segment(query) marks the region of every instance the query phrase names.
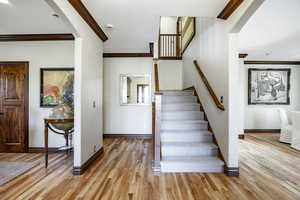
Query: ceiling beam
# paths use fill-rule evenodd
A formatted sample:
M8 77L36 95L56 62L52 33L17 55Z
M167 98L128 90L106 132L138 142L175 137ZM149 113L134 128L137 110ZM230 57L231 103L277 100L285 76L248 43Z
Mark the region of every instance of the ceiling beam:
M223 10L219 14L217 17L217 18L225 20L227 20L233 13L243 2L245 0L230 0Z
M74 40L74 36L71 34L12 34L10 35L0 35L0 42L20 41L49 41L66 40Z
M264 61L250 60L246 60L248 61L244 61L244 64L262 65L300 65L300 61Z
M149 53L103 53L103 57L107 58L124 57L153 57L153 53L154 43L149 43Z
M78 13L90 27L103 42L107 40L108 38L104 32L93 17L88 10L81 1L82 0L68 0L69 2Z
M249 55L246 53L240 53L239 56L239 58L245 58Z

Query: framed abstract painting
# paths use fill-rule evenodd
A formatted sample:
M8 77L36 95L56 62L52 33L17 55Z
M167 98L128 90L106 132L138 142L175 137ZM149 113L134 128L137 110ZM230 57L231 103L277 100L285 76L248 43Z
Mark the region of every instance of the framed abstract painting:
M74 92L73 85L74 87L74 69L72 68L41 68L40 71L41 78L40 95L40 106L43 107L53 107L57 106L61 102L65 103L66 102L71 105L73 104L74 98L73 94Z
M263 69L250 68L248 71L248 105L255 104L266 104L270 105L274 104L289 105L290 103L290 83L291 69Z

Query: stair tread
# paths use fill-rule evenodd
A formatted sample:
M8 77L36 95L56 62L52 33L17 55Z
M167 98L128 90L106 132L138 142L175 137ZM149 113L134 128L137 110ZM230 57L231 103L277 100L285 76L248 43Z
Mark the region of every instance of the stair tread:
M171 89L169 90L159 90L159 92L192 92L195 91L191 89L185 90Z
M169 110L171 111L166 110L168 111L163 111L163 114L167 114L178 113L183 113L181 114L188 113L204 113L201 111L197 111L189 110L185 111L177 110Z
M192 124L197 123L209 123L205 120L162 120L162 123L166 122L167 123L171 123L169 122L173 123L171 122L178 123L179 122Z
M190 92L180 93L177 94L173 92L171 93L172 92L168 93L165 93L162 95L167 96L193 96L195 95Z
M158 92L164 92L162 93L169 92L194 92L194 90L161 90Z
M162 129L161 134L201 134L208 135L212 135L212 132L205 130L173 130L167 129L169 130L163 130Z
M175 105L174 106L178 105L182 106L183 105L201 105L199 103L191 102L162 102L163 105L169 105L167 106L171 105Z
M224 163L220 158L213 156L177 156L165 156L167 157L162 157L162 163L177 163L181 162L188 163L195 163L203 165L224 165Z
M179 147L194 147L209 148L209 149L213 148L215 148L213 149L218 148L214 143L200 142L162 142L162 147L167 147L165 146L170 147L170 146Z
M186 93L185 95L179 94L164 94L164 97L192 97L194 98L197 97L192 94L187 95Z

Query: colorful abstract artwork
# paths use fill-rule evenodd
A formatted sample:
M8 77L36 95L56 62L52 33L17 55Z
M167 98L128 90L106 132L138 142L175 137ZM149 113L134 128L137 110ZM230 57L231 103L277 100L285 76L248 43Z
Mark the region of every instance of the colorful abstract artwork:
M248 96L248 104L290 104L290 98L289 94L290 88L290 79L291 69L282 69L248 69L248 91L249 89Z
M44 68L42 69L41 70L41 93L40 106L43 107L52 107L56 106L61 103L64 103L69 105L73 108L74 100L74 94L73 96L74 90L73 88L74 84L74 69L70 68Z

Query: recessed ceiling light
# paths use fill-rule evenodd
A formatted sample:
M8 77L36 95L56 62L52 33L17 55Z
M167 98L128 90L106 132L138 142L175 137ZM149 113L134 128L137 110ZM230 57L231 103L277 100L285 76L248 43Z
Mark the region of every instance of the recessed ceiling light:
M271 52L268 52L264 55L269 56L271 55Z
M55 13L51 15L54 16L52 17L59 18L59 15Z
M113 29L111 28L115 27L111 24L107 24L105 27L105 28L109 29Z
M0 3L5 4L10 4L9 0L0 0Z

